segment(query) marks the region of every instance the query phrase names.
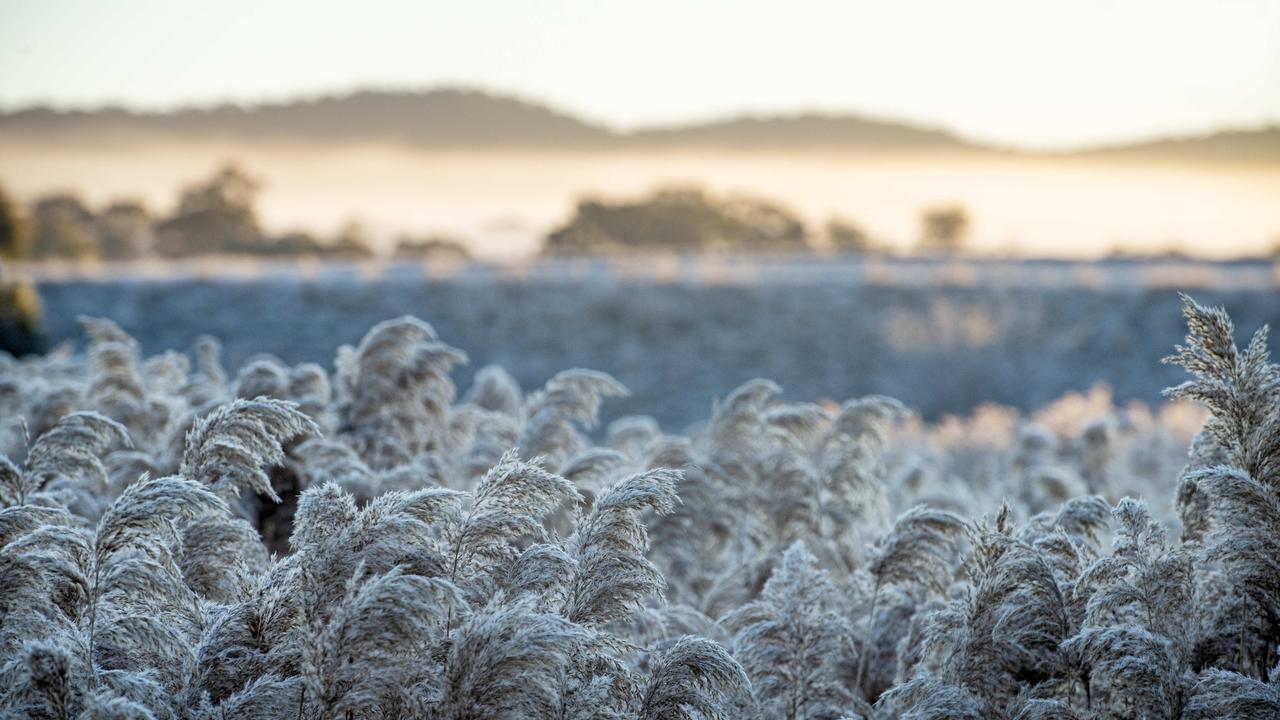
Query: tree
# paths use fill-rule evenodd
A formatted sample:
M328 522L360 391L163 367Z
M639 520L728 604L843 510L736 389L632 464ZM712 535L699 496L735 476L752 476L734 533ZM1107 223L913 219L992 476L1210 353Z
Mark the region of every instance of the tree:
M829 247L838 252L861 254L873 252L879 249L873 240L861 227L839 218L831 218L826 225L826 235Z
M41 198L36 201L32 211L34 232L32 240L31 255L37 259L58 258L78 260L97 258L100 253L100 242L93 214L79 198L70 194L59 194Z
M330 255L337 258L358 260L371 258L373 254L367 232L362 224L355 220L347 222L327 250Z
M970 221L967 211L962 205L951 205L926 208L921 214L921 236L918 248L924 252L950 254L961 251L967 243Z
M144 206L136 202L115 202L97 215L97 228L101 243L101 255L107 259L133 259L148 253L154 244L154 235L151 215Z
M393 254L394 259L400 261L428 261L465 262L470 260L472 256L464 241L447 235L429 235L420 239L409 235L401 235L397 239Z
M681 252L716 251L803 251L809 249L805 225L789 211L769 201L750 197L716 198L697 188L675 187L662 189L641 200L616 202L587 199L579 202L575 216L566 226L555 231L546 238L544 252L551 255L602 252L671 251Z
M0 185L0 258L11 259L18 259L26 257L30 252L30 237L29 230L18 206L8 195L4 188Z
M267 240L264 244L261 254L270 256L299 257L319 256L323 254L324 246L320 241L307 231L295 230Z
M234 164L226 164L206 181L189 186L182 192L176 213L156 227L156 244L159 254L171 257L207 254L256 252L262 249L263 240L253 203L261 186L260 182Z

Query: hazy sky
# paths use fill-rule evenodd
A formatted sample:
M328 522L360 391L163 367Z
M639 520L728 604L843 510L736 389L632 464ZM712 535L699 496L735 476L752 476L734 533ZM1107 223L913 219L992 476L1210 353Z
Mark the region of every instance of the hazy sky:
M495 0L365 0L332 4L315 0L0 0L0 107L12 108L37 102L76 107L114 102L156 107L212 101L276 99L365 86L420 88L448 82L514 93L620 127L706 118L744 111L854 111L942 125L981 139L1033 145L1067 145L1280 121L1280 0L834 0L648 0L628 3Z

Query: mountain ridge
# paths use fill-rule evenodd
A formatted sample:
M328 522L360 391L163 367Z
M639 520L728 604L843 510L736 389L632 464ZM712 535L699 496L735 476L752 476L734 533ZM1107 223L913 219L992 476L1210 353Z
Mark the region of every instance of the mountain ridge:
M645 127L624 132L529 99L466 88L438 88L424 91L364 90L278 102L193 106L163 111L136 111L113 106L84 110L57 110L42 105L0 113L0 137L106 139L129 137L181 139L226 138L249 141L342 142L389 141L434 148L554 148L558 149L699 148L719 150L789 150L811 148L849 148L906 152L947 151L1065 157L1169 159L1183 161L1280 162L1280 125L1226 129L1207 134L1170 137L1060 151L1039 151L1011 148L969 139L939 127L848 113L797 112L762 115L741 114L710 121Z

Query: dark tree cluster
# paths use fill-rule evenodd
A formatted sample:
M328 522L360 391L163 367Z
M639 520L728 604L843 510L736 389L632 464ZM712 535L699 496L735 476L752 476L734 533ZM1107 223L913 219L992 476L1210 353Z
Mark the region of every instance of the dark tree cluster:
M374 255L362 230L353 222L334 239L322 240L307 232L291 232L275 237L262 230L255 207L261 183L233 163L219 168L211 177L182 189L173 212L157 217L142 203L130 200L113 202L97 211L73 193L59 193L36 198L24 216L16 204L0 191L0 257L36 260L131 260L145 257L182 258L211 255L304 256L340 259L364 259Z
M729 253L813 252L818 251L857 254L883 254L889 247L858 224L842 218L831 218L820 231L815 231L790 210L770 200L744 196L718 197L696 187L664 187L640 199L609 201L591 197L580 201L571 220L547 236L542 249L545 255L724 252ZM921 217L921 235L917 249L927 253L957 253L965 248L970 220L962 206L941 208L926 208Z

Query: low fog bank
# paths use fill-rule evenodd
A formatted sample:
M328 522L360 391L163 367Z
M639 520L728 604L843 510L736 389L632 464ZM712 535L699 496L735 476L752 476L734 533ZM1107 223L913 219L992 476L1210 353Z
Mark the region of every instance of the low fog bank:
M222 162L237 161L263 182L259 208L264 228L277 235L303 230L332 235L354 220L366 228L376 250L389 251L399 233L450 235L465 239L473 253L485 259L508 259L535 254L543 237L568 218L582 196L636 197L664 185L688 183L716 193L740 193L774 199L816 226L835 216L854 223L890 248L904 250L916 243L920 209L939 204L962 204L973 218L971 245L974 251L1069 257L1099 257L1120 249L1133 252L1182 251L1212 257L1229 257L1269 250L1280 234L1280 171L1273 166L1187 165L1102 159L839 152L717 152L702 150L623 151L427 150L372 143L316 147L220 141L134 145L41 144L0 140L0 180L23 202L47 193L78 192L95 206L122 199L138 200L159 214L171 211L178 188L204 177Z

